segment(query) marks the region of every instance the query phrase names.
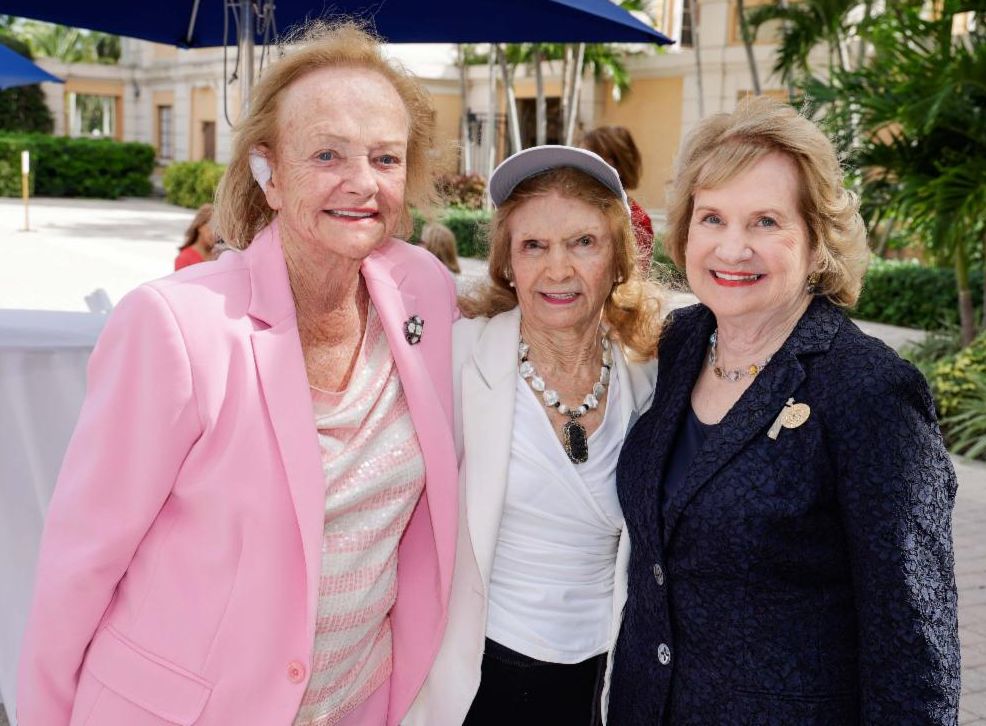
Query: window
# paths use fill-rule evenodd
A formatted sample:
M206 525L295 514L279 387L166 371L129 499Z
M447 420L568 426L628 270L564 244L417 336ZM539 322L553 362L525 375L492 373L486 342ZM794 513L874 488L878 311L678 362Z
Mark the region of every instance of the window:
M693 19L691 9L691 0L682 0L681 5L681 23L679 43L683 47L693 47Z
M159 158L169 160L173 158L173 134L172 107L168 105L157 106L158 144L158 154Z
M114 138L116 129L116 97L104 95L68 93L70 128L70 136L75 137L85 136Z

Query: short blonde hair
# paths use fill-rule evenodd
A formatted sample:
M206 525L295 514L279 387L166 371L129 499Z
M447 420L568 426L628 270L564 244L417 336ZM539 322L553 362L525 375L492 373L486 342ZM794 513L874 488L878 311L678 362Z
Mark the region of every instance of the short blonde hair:
M423 227L421 235L422 246L433 254L452 272L457 274L461 272L460 266L458 261L456 239L454 233L447 227L440 223L428 223Z
M843 186L843 173L833 144L818 127L791 107L765 97L751 97L741 101L733 113L715 115L700 122L687 138L679 155L670 192L665 250L678 266L684 268L688 233L697 189L711 189L728 182L771 153L781 152L795 161L800 179L800 211L809 231L809 243L819 266L820 279L815 291L841 307L852 307L858 299L869 258L865 227L858 210L858 199Z
M242 249L248 246L255 235L277 215L268 205L263 191L253 178L249 166L249 157L251 149L265 147L276 150L278 139L278 112L283 91L295 81L312 72L327 68L359 68L378 73L389 81L404 103L409 119L405 205L397 235L408 235L411 231L411 205L428 210L436 200L433 178L434 151L436 135L436 113L430 97L417 80L400 65L383 57L381 41L356 22L348 21L332 24L315 20L288 40L297 47L268 69L253 91L248 115L237 124L230 162L219 184L216 195L217 228L220 235L230 246Z
M636 242L630 219L622 200L606 187L588 175L572 168L560 168L526 179L515 187L510 196L495 211L489 226L489 282L473 289L459 300L461 312L467 317L490 317L518 306L516 291L511 287L509 219L512 213L527 200L556 192L566 197L585 202L600 210L609 222L614 240L614 274L619 281L614 284L604 304L603 316L618 339L636 359L644 360L655 357L661 330L661 288L643 277L638 267Z

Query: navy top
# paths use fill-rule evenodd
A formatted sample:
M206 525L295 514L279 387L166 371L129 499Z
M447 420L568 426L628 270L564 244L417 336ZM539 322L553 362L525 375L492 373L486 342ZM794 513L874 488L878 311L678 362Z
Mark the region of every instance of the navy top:
M689 473L691 463L704 444L705 440L715 428L716 424L705 424L699 420L693 409L690 405L682 423L678 428L670 450L669 458L664 474L661 488L662 506L662 513L666 518L668 502L674 500L674 494L683 484Z

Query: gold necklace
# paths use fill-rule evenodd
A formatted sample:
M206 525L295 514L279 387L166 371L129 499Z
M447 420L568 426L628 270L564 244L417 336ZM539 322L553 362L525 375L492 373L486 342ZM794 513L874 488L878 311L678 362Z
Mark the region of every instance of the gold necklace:
M734 383L747 376L754 378L764 369L771 359L771 355L759 363L754 363L743 368L731 369L727 370L717 365L717 339L718 329L716 328L711 335L709 341L709 350L707 358L707 364L718 378Z

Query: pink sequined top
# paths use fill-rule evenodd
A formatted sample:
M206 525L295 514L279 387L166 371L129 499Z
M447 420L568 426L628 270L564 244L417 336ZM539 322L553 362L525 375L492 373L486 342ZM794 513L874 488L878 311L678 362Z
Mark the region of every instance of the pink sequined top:
M395 365L381 324L371 303L362 349L347 390L333 394L312 388L316 424L318 431L326 482L325 518L319 600L311 677L294 726L323 726L337 723L388 680L392 669L392 645L389 612L396 599L397 546L424 487L424 462Z

